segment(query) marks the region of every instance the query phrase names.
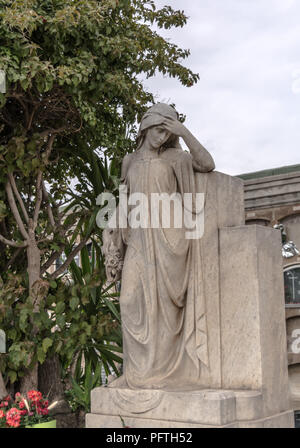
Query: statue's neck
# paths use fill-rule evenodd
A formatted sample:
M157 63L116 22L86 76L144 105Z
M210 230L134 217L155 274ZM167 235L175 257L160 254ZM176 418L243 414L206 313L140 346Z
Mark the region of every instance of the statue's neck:
M144 146L144 144L139 150L142 155L147 157L148 158L157 158L159 156L160 152L159 150L152 148L148 146Z

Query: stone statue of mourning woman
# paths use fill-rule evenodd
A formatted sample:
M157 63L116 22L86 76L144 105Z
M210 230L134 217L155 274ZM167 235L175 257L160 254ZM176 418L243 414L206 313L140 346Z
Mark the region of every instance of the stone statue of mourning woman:
M292 427L294 422L289 400L284 303L280 231L271 228L255 225L244 225L243 180L215 171L214 161L209 153L179 120L176 110L167 104L160 103L151 107L142 118L138 135L136 151L123 157L121 185L125 192L126 214L120 200L116 221L121 225L109 225L103 232L103 251L106 261L107 277L109 281L121 280L120 300L124 359L123 374L105 387L93 389L91 397L91 413L86 416L86 427L121 427L124 421L128 427ZM169 208L164 204L152 207L153 196L176 197ZM178 225L178 214L193 218ZM143 206L137 211L135 197L142 197ZM167 209L170 216L169 226L164 224L164 213ZM191 237L191 222L201 223ZM198 207L198 195L203 197L202 207ZM146 209L143 221L136 219ZM185 143L188 150L181 149L180 140Z
M106 229L105 244L107 274L109 279L117 279L117 272L121 280L121 289L120 302L122 322L124 359L123 376L113 382L110 387L118 387L166 389L178 388L179 382L186 387L195 387L198 383L202 365L208 365L206 339L205 304L202 296L197 287L202 272L198 241L186 238L186 229L184 224L178 229L170 221L170 228L164 227L160 214L157 229L150 226L134 228L130 227L124 231L117 229L113 232ZM179 120L176 110L167 104L160 103L151 107L142 119L138 135L137 150L133 153L125 156L122 167L122 184L126 185L128 195L142 192L150 203L152 194L165 194L170 195L177 193L183 197L186 193L195 194L195 172L205 173L213 170L215 166L212 157L208 152ZM184 151L179 144L180 136L186 144L190 152ZM114 245L109 244L110 236L119 241ZM156 210L150 209L149 223ZM117 269L118 254L123 254Z

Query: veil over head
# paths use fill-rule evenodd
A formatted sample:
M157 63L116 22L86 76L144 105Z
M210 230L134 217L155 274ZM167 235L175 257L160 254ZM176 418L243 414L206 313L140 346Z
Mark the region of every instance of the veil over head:
M137 137L139 138L144 130L150 127L159 125L163 123L165 118L170 118L178 120L178 114L176 110L171 106L165 103L158 103L150 107L147 111L142 118L140 126Z

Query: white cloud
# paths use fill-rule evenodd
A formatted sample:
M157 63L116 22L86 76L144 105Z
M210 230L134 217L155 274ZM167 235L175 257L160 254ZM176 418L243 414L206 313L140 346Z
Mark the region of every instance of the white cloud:
M293 87L300 84L299 76L294 74L300 69L300 27L298 19L300 15L300 2L289 0L261 0L257 2L250 0L168 0L156 4L171 4L178 9L183 9L190 18L188 24L182 29L164 32L165 36L170 38L181 47L191 49L191 56L186 63L192 70L200 74L201 80L196 86L189 89L183 87L175 80L158 76L151 80L146 80L146 85L158 94L158 100L176 103L178 110L187 115L186 124L214 156L218 170L231 174L235 174L286 165L300 163L299 153L300 139L300 96Z

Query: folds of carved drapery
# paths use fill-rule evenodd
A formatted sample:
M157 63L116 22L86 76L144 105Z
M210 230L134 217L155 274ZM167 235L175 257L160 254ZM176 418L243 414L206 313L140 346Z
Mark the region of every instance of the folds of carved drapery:
M127 243L131 246L131 257L127 256L125 263L129 263L124 271L120 298L124 340L125 372L132 387L150 387L153 380L158 388L159 377L161 374L161 384L166 385L182 374L182 380L196 384L204 367L209 369L209 356L208 358L205 289L203 274L203 259L201 239L185 239L185 229L178 230L178 237L181 241L174 240L171 231L169 237L167 229L141 229L132 232L128 229L108 228L103 231L103 253L106 259L107 277L109 281L120 280ZM191 155L180 151L170 162L170 181L173 186L175 176L178 192L183 196L187 193L192 194L192 202L185 207L193 216L194 221L204 213L204 205L200 210L196 209L196 193L202 193L205 197L207 181L207 175L203 176L194 172ZM139 308L144 315L142 319L146 328L140 328L140 334L136 334L136 329L126 305L122 307L122 299L134 309ZM165 358L158 352L164 349L159 338L169 332L171 341L174 341L172 357L172 344L166 342L168 365L161 369ZM145 371L145 381L135 374L135 368L141 368L134 358L133 353L140 357L140 363ZM146 164L140 164L139 168L143 173L138 173L143 180L143 189L150 174L146 171ZM139 347L139 341L147 328L151 338L147 344L143 341L143 346ZM130 189L130 181L123 172L123 180ZM184 362L191 367L192 373L187 372L187 368L179 364ZM136 283L135 289L130 283ZM197 183L194 176L198 176ZM134 257L135 252L138 256Z

